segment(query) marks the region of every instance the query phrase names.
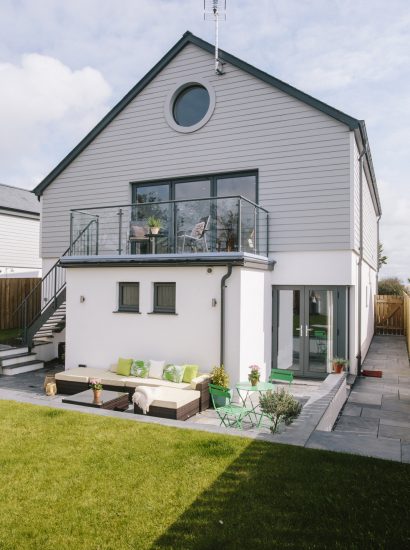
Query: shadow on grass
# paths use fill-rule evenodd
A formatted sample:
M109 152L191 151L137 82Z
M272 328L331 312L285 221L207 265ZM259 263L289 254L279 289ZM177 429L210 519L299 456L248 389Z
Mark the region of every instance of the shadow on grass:
M152 549L164 549L299 548L409 548L409 510L404 503L409 502L408 465L348 455L254 441L245 450L208 489L204 491L167 531L154 542ZM212 448L210 452L218 456L217 448Z

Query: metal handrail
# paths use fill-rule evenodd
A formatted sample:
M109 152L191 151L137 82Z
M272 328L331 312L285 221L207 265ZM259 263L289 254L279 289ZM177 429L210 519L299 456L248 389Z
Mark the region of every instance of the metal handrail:
M139 206L152 205L158 206L159 205L173 204L187 202L210 201L225 199L239 199L244 201L268 214L269 214L268 210L248 199L240 195L234 195L230 196L216 196L203 198L181 199L177 199L165 201L139 203L123 204L104 206L92 207L84 209L71 209L70 212L73 212L85 214L92 210L100 210L116 208L126 208L130 207L134 208Z

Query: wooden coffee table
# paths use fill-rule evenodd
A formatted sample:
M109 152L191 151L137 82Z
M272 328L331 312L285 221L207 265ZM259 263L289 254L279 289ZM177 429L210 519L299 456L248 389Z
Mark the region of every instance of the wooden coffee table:
M66 403L110 410L116 410L123 411L128 409L129 403L129 394L122 392L116 392L102 389L101 398L99 402L94 402L94 394L91 389L63 398L62 403Z

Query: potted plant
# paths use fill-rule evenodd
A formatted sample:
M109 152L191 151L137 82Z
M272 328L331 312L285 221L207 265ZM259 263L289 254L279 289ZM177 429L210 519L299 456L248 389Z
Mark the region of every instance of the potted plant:
M147 224L150 229L150 233L154 235L158 234L161 228L161 221L160 219L153 216L150 216L147 221Z
M333 372L337 373L341 373L348 364L348 360L344 359L345 358L334 357L332 360L332 364Z
M218 366L214 366L210 374L210 379L211 383L215 385L225 389L229 389L229 376L225 370L223 365ZM221 396L214 396L215 406L224 406L226 403L226 398Z
M257 365L252 365L250 367L249 366L250 372L248 376L248 379L252 386L256 386L259 383L260 379L260 367Z
M101 395L103 387L102 382L101 384L101 379L95 378L91 379L90 380L89 385L92 390L93 390L94 396L94 403L100 403L101 399Z

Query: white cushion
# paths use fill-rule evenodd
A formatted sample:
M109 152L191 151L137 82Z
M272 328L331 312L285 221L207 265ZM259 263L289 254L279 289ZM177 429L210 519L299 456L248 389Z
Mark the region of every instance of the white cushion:
M158 379L162 379L164 367L165 367L165 361L163 361L149 360L149 377L152 378Z
M58 380L64 380L76 382L88 382L90 378L102 378L107 372L106 370L97 368L87 367L78 367L76 368L68 369L62 372L56 374L55 378Z
M197 384L198 384L206 380L209 380L210 378L210 374L202 374L191 380L190 387L193 389L195 389Z
M155 400L151 404L150 406L155 406L172 409L177 409L192 402L200 398L200 392L192 390L182 390L171 388L161 387Z
M115 364L111 364L109 368L109 371L114 373L118 372L117 371L118 366L116 362Z
M147 386L156 387L165 387L183 390L189 390L192 386L188 383L183 383L185 382L177 383L161 379L132 377L128 378L123 377L126 386L129 387Z

